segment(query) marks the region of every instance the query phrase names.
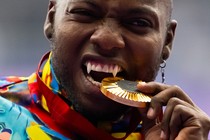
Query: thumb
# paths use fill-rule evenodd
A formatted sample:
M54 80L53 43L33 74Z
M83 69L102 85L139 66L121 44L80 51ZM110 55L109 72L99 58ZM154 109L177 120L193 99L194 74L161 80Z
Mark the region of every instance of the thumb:
M138 108L139 113L140 111L140 115L142 122L142 126L141 133L144 135L154 126L156 125L156 119L151 119L147 117L148 108Z

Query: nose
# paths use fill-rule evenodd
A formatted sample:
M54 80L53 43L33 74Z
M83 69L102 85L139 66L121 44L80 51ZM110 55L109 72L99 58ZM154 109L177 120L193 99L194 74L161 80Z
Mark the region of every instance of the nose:
M102 49L102 50L107 51L123 48L125 47L125 43L121 34L121 32L118 24L117 23L110 20L108 20L103 22L102 22L96 29L92 35L90 39L91 43L95 44L96 45Z

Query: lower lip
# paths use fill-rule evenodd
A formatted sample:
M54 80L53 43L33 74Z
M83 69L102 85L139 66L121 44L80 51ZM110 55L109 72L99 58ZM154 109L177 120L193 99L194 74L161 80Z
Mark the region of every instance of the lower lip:
M82 83L85 87L86 92L91 94L88 95L96 95L98 97L105 96L101 93L100 88L101 83L93 81L85 74L83 73L84 78L82 82Z
M85 77L91 82L91 83L99 88L101 87L101 83L93 80L92 77L88 76Z

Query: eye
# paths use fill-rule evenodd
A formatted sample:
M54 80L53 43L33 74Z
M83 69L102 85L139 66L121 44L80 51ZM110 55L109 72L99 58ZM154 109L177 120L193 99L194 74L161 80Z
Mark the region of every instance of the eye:
M141 18L136 18L138 19L128 19L126 22L127 25L131 26L142 27L140 28L144 27L142 28L151 27L152 27L152 24L149 20Z
M153 30L153 24L149 19L143 18L128 18L124 19L123 23L124 27L131 31L132 32L133 32L137 34L146 34L150 32L151 30L152 28Z
M78 9L73 9L70 11L69 12L69 13L78 15L85 16L94 17L95 16L93 12L89 10L80 8Z
M80 7L78 8L74 8L66 11L66 13L67 17L68 17L72 20L83 23L89 23L93 22L99 18L98 13L95 11L89 8L82 8L84 7L80 8Z

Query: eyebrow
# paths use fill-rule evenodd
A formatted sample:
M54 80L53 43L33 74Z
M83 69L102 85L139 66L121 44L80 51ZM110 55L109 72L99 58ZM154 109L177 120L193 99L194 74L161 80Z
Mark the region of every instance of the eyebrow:
M128 9L127 14L130 15L148 15L155 19L155 21L158 21L159 17L158 19L159 15L158 17L158 12L154 9L148 6L143 6L145 7L139 7Z
M69 2L81 2L94 3L94 0L72 0Z
M76 3L79 2L83 2L88 4L94 8L98 8L94 0L71 0L70 2Z
M152 15L153 16L158 17L157 12L155 9L151 8L148 6L145 7L144 5L144 7L140 7L132 8L128 10L128 14L142 14L140 13L144 14L148 14L148 13Z
M140 6L141 7L136 6L138 7L128 9L127 12L130 16L130 14L132 15L139 14L141 15L146 14L150 14L151 16L157 20L158 20L158 15L156 10L148 6L142 6L144 7ZM71 2L82 2L86 3L90 5L94 8L98 9L98 7L95 1L96 0L71 0ZM148 4L148 2L152 4L153 2L154 4L154 0L135 0L141 3L142 2L146 1Z

